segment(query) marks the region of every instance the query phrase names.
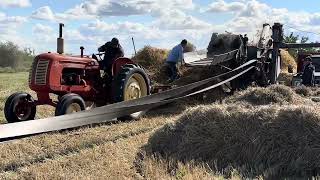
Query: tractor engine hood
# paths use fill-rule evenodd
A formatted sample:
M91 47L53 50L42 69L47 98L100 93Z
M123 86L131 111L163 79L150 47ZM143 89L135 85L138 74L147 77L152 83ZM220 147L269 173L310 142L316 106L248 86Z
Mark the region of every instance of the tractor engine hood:
M61 54L53 53L49 53L51 52L47 53L41 54L36 57L36 59L50 60L51 61L62 63L71 63L78 64L89 65L94 66L94 65L98 66L98 62L94 59L91 58L87 56L87 57L75 56L69 56Z
M62 76L64 69L73 69L77 71L81 71L85 74L86 71L92 71L100 73L100 69L97 60L87 57L73 56L69 56L61 54L53 53L45 53L39 55L34 59L33 63L32 68L29 75L29 87L33 90L39 92L55 92L62 91L68 88L61 84L62 80Z

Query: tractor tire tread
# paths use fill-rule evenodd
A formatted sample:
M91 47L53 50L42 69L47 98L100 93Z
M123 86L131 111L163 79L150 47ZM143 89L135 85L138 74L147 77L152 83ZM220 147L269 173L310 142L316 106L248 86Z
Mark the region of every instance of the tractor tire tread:
M19 122L19 120L16 116L13 111L13 104L12 104L15 99L18 98L26 97L30 96L31 98L30 100L34 101L34 100L31 95L25 92L16 92L8 97L5 103L4 112L5 117L8 123L12 123ZM28 120L33 120L35 119L36 111L36 106L32 106L31 109L31 113L27 119Z
M150 84L150 80L144 69L139 66L140 65L132 64L127 64L122 67L122 69L114 79L114 80L112 84L113 89L112 87L113 102L115 103L124 101L123 91L124 91L125 84L128 79L132 74L136 73L140 73L143 77L144 78L147 85L147 94L150 95L150 89L151 91ZM134 117L130 115L123 117L117 119L122 120L132 120L140 117Z
M68 105L69 105L74 102L80 105L82 111L84 111L86 108L85 102L82 97L78 95L73 93L69 93L61 97L61 98L56 107L55 112L55 116L58 116L65 115L66 107Z

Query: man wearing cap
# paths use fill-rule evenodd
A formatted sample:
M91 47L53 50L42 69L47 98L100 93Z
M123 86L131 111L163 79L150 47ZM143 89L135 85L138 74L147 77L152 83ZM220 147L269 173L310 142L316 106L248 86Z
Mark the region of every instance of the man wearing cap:
M302 76L302 84L306 86L314 86L314 77L315 67L312 63L312 59L310 56L306 58L304 62L304 70Z
M179 76L177 70L177 63L180 62L184 63L184 50L186 47L188 42L184 38L181 43L174 47L170 52L167 58L166 63L168 65L169 69L168 73L169 81L169 82L173 82L175 80L179 78Z
M124 52L123 49L119 43L119 41L117 38L113 38L113 39L97 49L100 52L105 52L104 59L102 63L103 65L103 70L107 73L109 77L112 77L112 66L114 62L117 58L122 57L124 56Z

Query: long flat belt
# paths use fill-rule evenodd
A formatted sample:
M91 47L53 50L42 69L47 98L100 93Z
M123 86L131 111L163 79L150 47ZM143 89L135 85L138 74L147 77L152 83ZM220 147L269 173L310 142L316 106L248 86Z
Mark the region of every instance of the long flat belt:
M56 131L70 129L80 127L87 125L96 124L114 121L115 118L122 117L137 112L151 109L187 97L201 93L212 89L231 81L253 69L256 62L256 60L252 60L231 71L211 78L187 85L173 89L134 100L122 102L101 107L96 108L94 109L73 114L36 120L0 125L0 142L5 142L39 134ZM218 78L224 77L226 76L231 76L220 82L215 84L211 83Z
M200 66L211 66L219 64L224 62L229 61L235 58L236 54L241 50L237 49L223 54L215 55L213 57L201 59L200 60L191 62L186 64L186 65L191 67Z

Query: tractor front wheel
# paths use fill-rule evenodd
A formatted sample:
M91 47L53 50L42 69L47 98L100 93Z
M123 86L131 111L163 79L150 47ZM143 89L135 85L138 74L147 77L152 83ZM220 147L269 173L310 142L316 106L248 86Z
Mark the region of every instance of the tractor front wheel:
M65 95L60 98L55 111L55 115L58 116L75 113L78 112L83 111L86 109L86 105L82 97L76 94L71 93Z
M8 122L8 123L12 123L30 120L34 120L36 112L36 107L34 103L34 100L30 94L21 92L22 93L17 93L10 95L6 101L4 109L5 116Z
M122 69L115 78L112 85L113 93L113 98L115 103L123 101L128 101L140 98L145 96L150 95L150 81L147 75L144 70L140 66L133 64L126 64L128 65L124 65ZM118 118L120 120L128 120L137 119L142 116L145 112L146 111L141 111L127 116Z

